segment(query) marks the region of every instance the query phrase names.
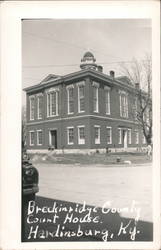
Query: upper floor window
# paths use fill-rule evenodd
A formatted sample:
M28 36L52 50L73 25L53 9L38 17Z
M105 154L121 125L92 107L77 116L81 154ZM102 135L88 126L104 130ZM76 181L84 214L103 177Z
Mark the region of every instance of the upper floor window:
M83 83L79 83L81 84L78 84L78 112L84 112L85 110L85 85Z
M47 115L48 117L57 116L58 114L58 90L52 90L48 92L47 93Z
M32 146L34 145L34 143L35 137L34 139L35 135L35 132L33 131L29 131L29 145Z
M107 129L107 144L112 144L112 128L110 127L105 128Z
M37 113L38 119L42 119L43 109L43 95L41 94L40 93L37 97Z
M95 132L95 144L100 144L100 126L94 126Z
M37 130L37 145L42 145L42 139L43 133L42 135L42 130Z
M105 89L105 106L106 114L108 114L109 116L110 112L110 88L106 86Z
M30 120L34 120L35 106L35 98L36 97L33 96L29 97L30 109Z
M134 102L134 118L137 119L138 103L138 97L135 97Z
M74 87L75 86L71 85L67 87L67 91L68 105L68 114L73 114L74 112Z
M67 130L67 137L68 145L70 145L74 144L74 127L68 127Z
M78 144L85 144L85 126L78 126Z
M93 85L93 110L94 112L98 112L98 93L99 83L93 82L92 87Z
M126 92L122 91L119 92L120 98L120 116L126 118L128 118L128 94Z

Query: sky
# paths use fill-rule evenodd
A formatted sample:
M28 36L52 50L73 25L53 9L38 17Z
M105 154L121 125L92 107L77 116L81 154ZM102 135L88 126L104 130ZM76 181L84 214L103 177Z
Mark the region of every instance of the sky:
M36 20L22 20L22 88L37 84L45 78L49 74L65 75L80 70L80 65L81 59L86 51L91 51L96 59L96 63L103 65L103 72L108 75L110 70L114 70L117 77L122 74L121 73L119 66L122 61L130 64L133 58L140 60L145 58L145 54L151 54L151 19L67 19L53 19ZM23 102L25 102L25 93L23 93Z

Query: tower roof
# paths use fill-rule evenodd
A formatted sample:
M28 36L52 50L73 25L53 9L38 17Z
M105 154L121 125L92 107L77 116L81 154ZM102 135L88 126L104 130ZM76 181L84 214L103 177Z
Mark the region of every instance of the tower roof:
M94 58L93 54L89 51L88 51L85 53L83 58L88 57L93 57Z

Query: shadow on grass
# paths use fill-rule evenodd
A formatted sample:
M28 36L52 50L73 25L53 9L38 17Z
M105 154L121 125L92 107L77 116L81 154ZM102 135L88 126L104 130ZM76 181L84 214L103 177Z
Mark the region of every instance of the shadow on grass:
M148 222L140 221L136 222L135 219L121 217L118 212L113 213L107 208L103 209L99 207L96 208L85 204L81 204L58 200L51 199L43 197L37 196L35 202L31 200L29 204L23 204L22 209L22 242L48 242L54 241L58 242L63 241L136 241L153 241L153 224ZM36 208L42 208L40 209L36 211Z

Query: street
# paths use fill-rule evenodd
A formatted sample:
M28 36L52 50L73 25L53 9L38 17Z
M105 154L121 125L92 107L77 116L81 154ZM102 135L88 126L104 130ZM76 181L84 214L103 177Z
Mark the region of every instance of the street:
M106 203L110 203L112 207L121 208L127 207L130 208L135 202L137 207L141 209L140 214L140 219L146 221L152 221L152 167L149 165L137 166L116 166L108 167L101 165L90 165L92 166L85 165L75 166L69 165L43 164L35 165L39 171L40 179L40 190L38 195L53 199L57 199L65 201L81 203L86 202L86 204L101 207ZM122 212L120 216L130 217L134 218L137 214L129 212Z

